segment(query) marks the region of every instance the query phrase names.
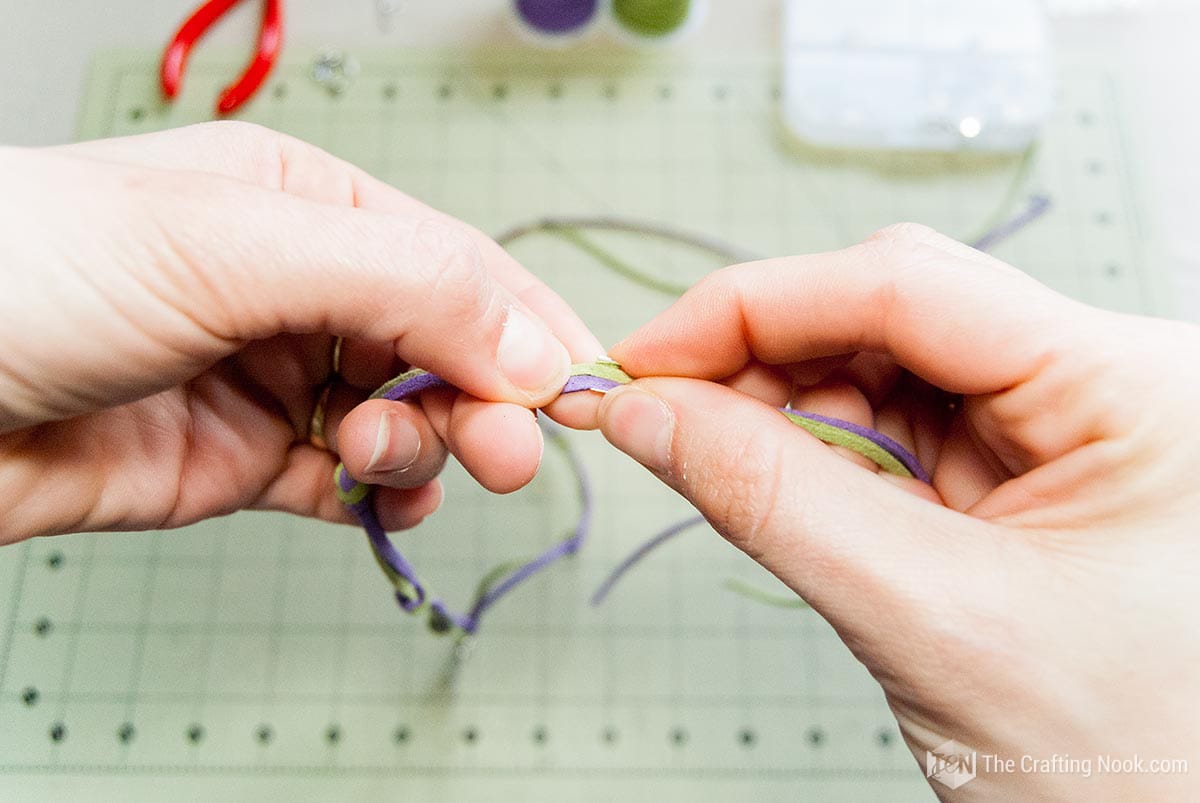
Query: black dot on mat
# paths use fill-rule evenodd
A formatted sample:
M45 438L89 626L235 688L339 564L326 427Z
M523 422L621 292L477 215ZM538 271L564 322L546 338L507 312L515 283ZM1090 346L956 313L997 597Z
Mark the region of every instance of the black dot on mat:
M548 730L543 726L537 726L532 733L532 738L535 743L540 745L545 744L548 740Z
M266 724L261 724L257 729L255 733L256 740L261 744L265 745L270 743L273 738L273 731L270 725Z
M1104 173L1104 164L1098 160L1092 160L1087 163L1086 167L1088 174L1097 175Z
M1090 127L1095 123L1095 116L1090 110L1081 110L1078 115L1078 121L1081 126Z
M473 727L468 727L462 734L465 742L469 744L473 744L479 740L479 732Z
M778 101L781 97L781 90L780 85L776 84L771 87L770 91L770 95L772 99Z
M741 744L745 747L749 748L754 746L757 740L757 735L752 729L746 728L741 730L738 737Z
M63 553L57 550L55 550L48 555L46 561L48 568L55 570L61 568L65 560Z
M65 724L60 721L53 723L48 732L50 740L55 743L60 743L66 738L67 732Z
M826 733L819 727L814 727L809 730L806 735L807 740L815 747L821 746L826 741Z
M891 730L884 728L878 731L876 735L876 740L880 747L885 748L890 747L895 738Z
M449 99L453 95L453 90L450 84L446 83L439 86L437 94L440 99L445 100Z
M272 96L276 99L282 99L286 97L288 93L288 88L286 83L280 83L273 88Z
M714 86L713 94L715 99L719 100L723 100L727 98L729 93L727 87L723 85Z
M1095 214L1094 219L1096 224L1102 226L1106 226L1112 223L1112 217L1110 213L1106 211L1100 211Z
M36 688L31 686L24 689L21 694L21 701L27 706L32 706L36 704L40 697L40 693Z
M558 99L562 97L563 93L563 89L562 85L558 83L554 83L549 86L548 90L548 96L553 99Z
M609 100L614 100L617 95L617 89L616 84L606 84L603 90L603 96Z
M42 617L37 620L34 625L34 632L39 636L47 636L53 629L53 624L48 618Z
M686 730L678 726L677 728L673 729L670 735L671 741L677 746L682 746L686 744L688 740L688 734Z
M601 736L603 741L608 745L614 745L618 740L619 736L618 731L614 728L611 727L604 729Z
M137 122L141 120L145 117L145 110L140 107L134 107L129 112L129 119L134 122Z
M1111 263L1106 266L1105 271L1106 275L1111 278L1115 278L1119 276L1121 272L1120 266L1115 263Z
M393 741L397 744L405 744L411 737L411 733L408 727L404 726L401 726L396 728L393 734Z
M186 739L193 744L198 744L203 741L205 733L203 726L197 723L193 723L186 731Z
M672 97L673 93L672 88L668 85L664 85L659 88L659 92L658 92L660 99L664 100L668 100Z
M136 731L134 725L130 722L125 722L117 729L117 739L123 744L128 744L133 741Z
M494 98L498 100L503 100L507 97L509 92L508 85L504 83L497 83L493 88L492 93Z
M330 725L325 733L325 737L328 743L332 745L336 745L340 742L342 734L339 726L335 725Z
M384 98L390 100L398 96L398 87L394 84L388 84L384 86L382 93Z

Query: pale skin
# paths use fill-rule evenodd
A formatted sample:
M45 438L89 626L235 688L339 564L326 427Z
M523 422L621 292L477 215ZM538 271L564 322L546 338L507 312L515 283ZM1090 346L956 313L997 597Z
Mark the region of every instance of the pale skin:
M594 428L695 504L717 530L805 598L879 681L915 755L951 739L997 754L1188 758L1193 774L1123 776L985 775L954 792L933 786L946 799L1080 798L1186 799L1200 770L1194 715L1200 712L1199 548L1200 452L1186 426L1200 405L1200 331L1190 325L1104 313L1059 296L1010 267L920 227L900 225L844 251L735 266L716 273L610 352L639 381L603 396L561 398L548 411L571 427ZM531 410L555 399L570 362L592 361L601 347L565 303L483 236L310 146L253 127L227 124L42 151L0 150L8 192L0 208L0 542L64 532L172 527L250 507L348 522L329 482L337 452L355 478L381 486L379 510L388 529L412 527L433 512L442 498L436 475L451 453L490 491L512 491L536 472L543 446ZM908 446L934 475L933 486L879 474L861 459L818 443L772 409L787 404L873 426ZM464 392L426 394L419 403L364 402L368 392L411 363L441 374ZM309 427L324 386L330 386L324 449ZM334 338L345 337L334 376Z
M1200 452L1187 424L1200 404L1200 328L1104 312L1057 295L1016 270L922 227L902 224L845 251L736 266L714 274L611 352L634 376L653 376L608 394L598 413L605 436L694 503L720 533L784 581L828 621L881 685L917 759L949 739L1004 757L1098 756L1188 759L1190 775L985 775L953 792L933 783L946 800L1077 799L1189 799L1200 784L1196 716L1200 711L1200 606L1200 539ZM837 453L793 427L772 408L787 404L876 427L913 450L933 476L933 486L877 473L856 456Z
M531 410L556 398L571 361L594 360L601 347L565 303L484 236L305 143L252 126L227 123L41 151L0 150L6 186L23 188L0 201L0 296L4 305L0 352L0 542L58 532L173 527L244 508L277 509L344 523L352 520L335 497L331 480L339 452L353 476L380 486L379 513L389 529L413 527L441 503L437 476L449 450L487 489L506 493L528 482L538 467L543 442ZM470 393L429 393L419 404L363 403L369 393L411 363L436 372ZM310 442L310 424L322 388L331 383L322 449ZM337 376L333 376L334 336L344 337ZM571 424L571 406L560 402L550 409Z

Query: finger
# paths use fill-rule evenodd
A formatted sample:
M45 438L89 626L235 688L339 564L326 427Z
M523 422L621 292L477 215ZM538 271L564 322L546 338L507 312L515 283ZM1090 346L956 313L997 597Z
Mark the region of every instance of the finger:
M754 358L770 364L784 364L861 351L882 351L913 372L944 389L960 393L984 393L1011 387L1029 377L1062 348L1064 338L1087 338L1086 310L1016 270L920 226L900 225L883 231L859 246L834 253L764 261L725 269L698 284L662 315L612 350L613 355L635 376L669 375L716 379L731 374Z
M938 462L933 469L934 482L947 506L955 510L966 511L990 494L1011 476L993 459L988 458L987 449L982 447L972 435L965 416L959 415L954 418L949 427L944 441L941 446Z
M937 448L941 442L936 443L927 435L919 438L913 424L913 414L903 412L899 406L889 404L875 414L873 429L891 438L917 457L918 461L932 474L936 468ZM943 504L943 499L933 485L922 482L912 482L910 478L902 478L886 472L878 472L880 478L898 485L933 503Z
M861 352L854 355L831 373L832 377L849 383L858 389L874 407L880 407L907 373L889 356L881 353Z
M815 413L839 419L870 428L875 426L874 411L862 393L856 388L844 382L827 382L820 385L797 390L791 401L792 408L799 411ZM843 447L833 446L833 450L844 458L873 472L878 470L877 465L865 456Z
M853 355L837 355L829 357L816 358L788 366L787 370L795 384L805 386L818 384L843 367L853 359Z
M419 525L439 508L444 498L443 487L439 480L435 479L417 488L376 488L374 492L375 511L381 525L386 531L396 531L410 529Z
M724 380L723 384L739 392L756 398L773 407L784 407L792 396L792 380L785 371L758 363L752 363L733 376Z
M288 451L284 468L263 490L259 496L248 505L248 509L281 511L330 522L351 524L357 521L337 497L331 478L336 467L336 458L328 452L306 444L297 444Z
M449 420L447 439L449 448L462 465L481 486L495 493L506 494L525 486L536 474L544 452L544 439L533 412L518 406L506 404L488 404L462 393L454 401Z
M375 398L360 404L347 414L336 431L336 448L349 474L359 482L402 489L411 489L423 486L439 474L445 464L447 450L418 404L409 402L394 402Z
M180 178L162 173L160 185L146 197L145 209L173 247L164 250L163 263L141 277L208 335L220 338L217 356L233 343L273 336L277 333L323 331L348 337L392 342L400 358L431 370L479 398L539 407L558 395L567 377L570 359L564 346L538 317L493 278L482 253L462 228L435 218L410 218L316 204L217 178L187 177L186 186L169 186ZM178 220L191 220L192 230L221 232L223 236L179 239Z
M690 500L720 533L802 595L844 634L857 638L877 637L896 624L892 615L914 610L912 599L930 599L946 592L941 582L956 582L954 571L930 572L931 566L988 565L999 547L986 526L913 496L846 461L762 403L716 384L678 379L641 380L608 395L601 406L600 419L604 436ZM978 538L960 535L978 531Z
M285 468L251 505L251 509L280 511L336 523L357 524L357 520L338 498L330 481L337 460L331 453L306 445L297 445L290 450ZM442 501L442 487L436 479L413 489L379 488L375 490L375 509L381 524L389 532L415 527L436 510Z
M336 454L338 450L337 439L338 431L343 421L349 413L368 399L369 395L366 391L353 387L343 382L334 381L328 388L324 396L324 416L320 423L319 432L309 433L319 435L326 449ZM319 397L317 404L322 403Z
M339 351L338 374L345 382L354 387L370 393L405 370L405 366L395 353L394 344L384 341L372 341L355 338L342 340Z
M544 450L543 436L534 416L529 410L516 405L486 403L467 395L447 389L427 391L421 394L421 407L425 420L450 452L483 487L495 493L509 493L526 485L537 472Z
M591 361L603 352L600 344L574 312L556 293L517 263L503 248L474 228L466 226L316 146L260 126L237 121L217 121L163 132L74 144L60 149L75 155L163 169L213 173L313 201L409 217L432 218L460 227L476 244L497 281L538 315L568 348L575 363Z

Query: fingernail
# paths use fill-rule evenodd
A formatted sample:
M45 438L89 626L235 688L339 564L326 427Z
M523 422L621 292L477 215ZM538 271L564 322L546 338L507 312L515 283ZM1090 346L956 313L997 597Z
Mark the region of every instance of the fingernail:
M515 307L510 307L499 343L497 358L499 368L508 380L536 401L541 401L562 388L568 378L570 359L565 347L544 327L539 325Z
M626 386L609 392L602 403L600 415L605 436L613 445L648 468L664 475L669 472L671 446L674 432L674 416L668 405L657 397L635 386Z
M420 453L421 441L419 433L401 414L388 411L380 416L373 453L365 468L368 473L392 473L406 470L415 463Z
M537 470L540 471L545 452L545 434L542 427L537 421L538 412L534 410L534 428L537 433L539 442L538 463Z

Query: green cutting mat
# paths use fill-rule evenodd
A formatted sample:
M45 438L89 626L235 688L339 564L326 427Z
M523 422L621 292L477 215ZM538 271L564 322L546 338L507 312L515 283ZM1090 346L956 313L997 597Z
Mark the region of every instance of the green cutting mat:
M395 608L359 532L268 514L239 515L166 534L88 535L35 541L0 552L0 796L7 800L67 791L72 798L160 799L170 778L177 796L325 799L371 794L412 798L567 799L718 798L862 800L930 798L874 684L816 615L758 605L722 590L728 576L771 589L772 580L710 532L692 532L645 561L598 610L585 601L607 570L636 543L689 509L594 436L575 435L599 492L594 536L582 553L533 580L491 612L464 658ZM347 92L335 97L314 83L304 60L285 62L243 117L318 143L422 199L493 233L550 214L616 214L685 226L767 255L837 248L901 218L919 220L965 238L1035 190L1051 197L1053 209L997 252L1069 294L1120 310L1151 311L1159 306L1130 189L1116 96L1105 74L1074 67L1063 76L1058 116L1021 181L1017 159L833 157L789 146L776 123L774 66L763 58L578 57L457 52L359 56L362 70ZM574 514L570 480L552 461L532 487L510 498L489 498L452 467L444 510L403 540L421 570L452 601L464 601L485 569L553 540ZM151 54L120 52L96 61L80 130L88 138L148 131L204 120L236 60L196 60L181 104L160 104ZM609 273L562 241L534 237L515 244L513 253L566 297L605 342L613 342L670 301ZM602 238L622 255L671 280L691 281L715 266L692 253L626 236Z

